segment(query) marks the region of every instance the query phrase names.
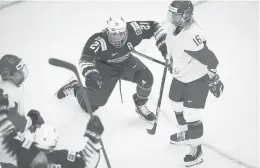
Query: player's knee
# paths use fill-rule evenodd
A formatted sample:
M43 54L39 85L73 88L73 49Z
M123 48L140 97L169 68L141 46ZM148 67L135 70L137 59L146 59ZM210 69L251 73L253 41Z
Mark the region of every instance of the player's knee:
M201 120L201 115L202 111L201 109L191 108L184 107L183 109L184 113L184 118L185 118L187 122L193 122Z
M173 109L174 112L178 113L183 112L184 109L183 102L179 102L171 101L171 105Z
M84 102L83 94L87 94L86 89L83 93L81 92L76 92L76 95L75 95L78 101L78 102L82 109L88 113L88 112L85 101ZM100 107L98 106L93 106L91 103L92 112L94 112ZM101 104L100 106L102 106Z
M198 139L202 137L203 135L203 125L201 121L201 109L190 108L186 108L185 106L184 111L184 117L187 123L188 127L188 134L190 139Z
M138 84L140 87L145 88L147 89L152 87L154 79L153 80L153 75L149 69L147 68L143 68L139 70L134 74L134 82Z

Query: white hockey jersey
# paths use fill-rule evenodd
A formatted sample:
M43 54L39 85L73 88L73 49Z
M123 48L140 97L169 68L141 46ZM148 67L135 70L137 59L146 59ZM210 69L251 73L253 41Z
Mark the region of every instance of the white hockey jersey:
M168 29L167 33L166 42L168 53L168 57L172 58L173 77L182 82L187 83L191 82L205 75L208 71L207 66L203 64L185 52L184 50L194 51L198 51L202 49L204 46L203 41L205 41L205 37L203 32L198 25L194 22L189 28L185 29L183 29L180 33L175 36L174 34L175 28L175 26L171 24Z
M20 87L17 87L11 83L7 81L0 80L0 89L1 87L4 91L4 94L8 94L9 104L9 108L11 108L15 107L15 101L18 105L18 109L17 109L19 114L24 115L24 88L22 84Z
M17 87L11 83L6 81L0 80L0 89L1 87L4 91L4 94L8 94L9 104L9 108L13 108L15 107L15 103L17 103L18 106L17 111L20 115L26 115L24 111L24 88L22 84L20 87ZM2 148L2 138L0 133L0 162L9 163L15 163L15 158L11 157L5 153L5 152ZM31 121L28 116L27 118L26 116L27 122L25 126L25 130L31 125ZM1 127L0 129L1 131Z

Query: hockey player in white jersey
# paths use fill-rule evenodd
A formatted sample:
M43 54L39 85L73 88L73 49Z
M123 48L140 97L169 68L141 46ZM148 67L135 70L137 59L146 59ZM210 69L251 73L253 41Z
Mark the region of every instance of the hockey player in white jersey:
M15 55L9 54L5 54L0 60L0 74L1 78L0 83L0 88L2 88L7 93L8 93L10 101L9 106L9 108L18 108L17 111L21 114L23 114L24 105L23 100L24 100L23 95L24 89L23 84L25 81L28 75L28 70L22 59Z
M9 121L11 121L15 128L18 132L27 133L25 130L29 129L28 132L35 130L35 127L44 123L43 119L38 111L33 109L28 112L27 115L24 112L24 92L23 85L28 75L28 70L22 59L15 55L9 54L5 54L0 60L0 74L1 78L0 83L0 94L4 92L8 94L8 101L9 99L7 117ZM2 148L2 138L0 138L0 165L3 163L13 163L13 158L8 155L5 152Z
M8 119L7 114L9 113L8 108L8 96L2 92L0 95L0 134L3 139L3 146L9 155L13 156L15 160L15 164L19 168L40 168L47 167L52 168L56 167L63 168L95 168L98 166L100 158L100 148L101 150L100 138L104 130L103 124L101 122L98 116L94 116L88 121L86 129L84 136L85 141L85 145L81 150L77 152L73 152L68 150L57 150L55 149L58 139L58 135L55 129L50 125L45 123L40 126L36 128L35 133L30 139L17 131L11 121Z
M206 40L203 32L193 18L193 13L194 7L190 0L175 0L169 5L168 16L168 20L170 23L165 42L160 45L167 45L167 54L166 58L171 62L171 71L173 78L170 89L169 95L178 125L183 128L181 132L175 133L170 137L171 143L183 144L184 143L189 144L191 148L190 153L185 156L184 160L186 167L191 166L202 162L202 148L203 124L200 117L202 109L204 109L209 90L214 96L218 97L222 94L224 87L216 70L219 63L217 58L215 55L207 46Z

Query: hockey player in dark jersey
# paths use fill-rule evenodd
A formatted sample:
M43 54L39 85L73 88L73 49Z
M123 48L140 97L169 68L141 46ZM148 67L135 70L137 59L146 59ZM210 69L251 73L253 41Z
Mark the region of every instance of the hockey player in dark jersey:
M88 122L85 134L86 142L85 148L81 151L77 152L70 152L67 150L55 150L58 139L57 133L53 127L45 123L38 127L32 137L32 139L26 137L22 134L16 130L12 123L8 119L6 114L8 113L8 105L9 103L7 95L1 94L0 97L0 135L4 140L3 145L8 154L12 155L16 159L17 167L20 168L81 168L96 168L99 162L100 155L100 151L101 147L99 141L100 137L104 130L103 126L99 118L95 116Z
M94 111L106 104L114 88L118 81L123 80L129 81L137 84L136 92L133 96L133 99L136 106L136 111L142 119L150 123L154 121L155 117L154 113L149 110L146 105L153 85L153 75L146 65L140 61L137 57L133 56L131 52L143 39L149 39L153 37L155 38L157 47L161 53L165 56L166 50L166 45L162 43L165 39L166 35L158 22L154 21L135 21L125 22L122 17L110 17L107 23L107 27L102 31L91 36L85 44L79 63L82 74L85 78L86 93L81 93L79 90L79 85L77 80L71 80L59 89L56 96L61 99L69 95L74 95L83 109L87 111L84 103L82 94L87 94L91 104Z

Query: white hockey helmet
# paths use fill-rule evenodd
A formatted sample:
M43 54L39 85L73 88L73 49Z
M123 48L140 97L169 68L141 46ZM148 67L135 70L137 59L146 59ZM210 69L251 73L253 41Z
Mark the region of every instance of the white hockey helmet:
M110 17L108 21L106 22L107 24L106 28L107 30L108 39L111 44L115 47L117 48L121 48L125 43L127 41L128 35L127 25L123 18L120 16L116 16L114 17Z
M58 139L58 135L54 127L51 126L47 124L43 124L38 128L36 129L34 138L35 146L41 149L47 150L51 150L55 148L57 144Z

